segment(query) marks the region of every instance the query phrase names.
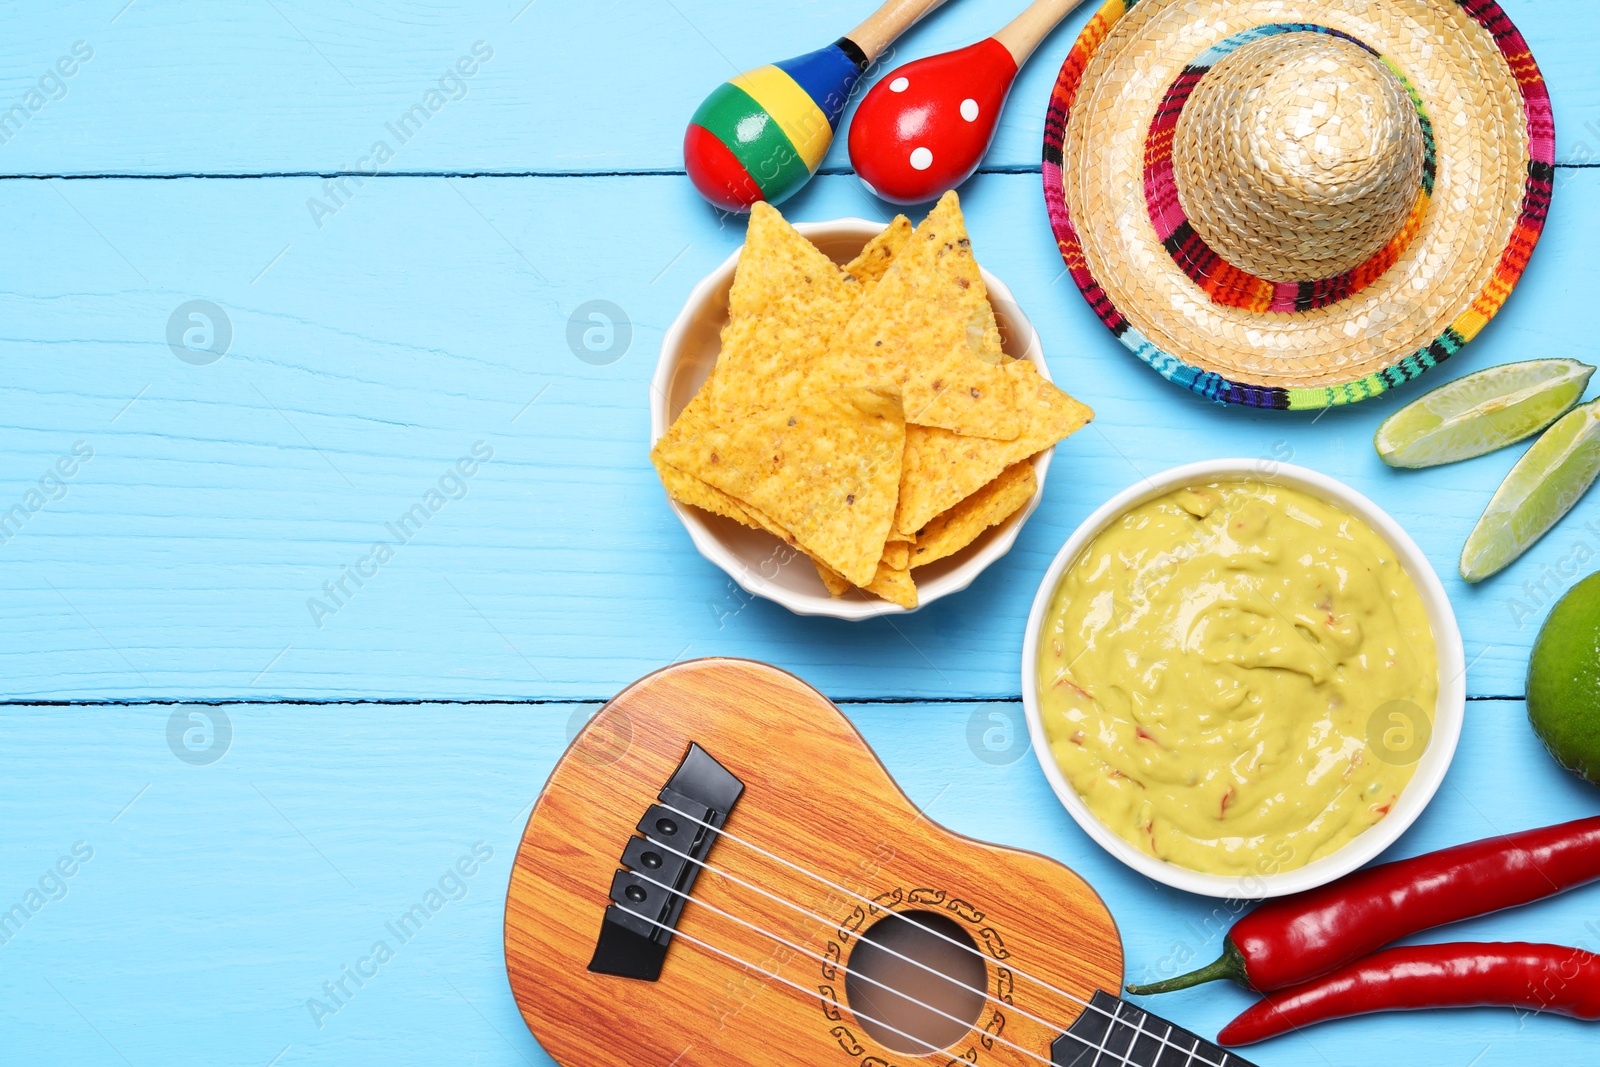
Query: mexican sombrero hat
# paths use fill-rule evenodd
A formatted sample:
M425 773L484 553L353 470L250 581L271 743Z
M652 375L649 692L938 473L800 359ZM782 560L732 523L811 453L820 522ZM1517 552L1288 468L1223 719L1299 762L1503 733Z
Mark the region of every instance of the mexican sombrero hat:
M1168 379L1216 401L1272 408L1315 408L1363 400L1417 377L1471 340L1504 303L1527 263L1546 219L1553 181L1554 135L1548 93L1523 37L1493 0L1109 0L1087 26L1059 73L1046 124L1043 178L1052 227L1067 266L1094 311L1128 348Z

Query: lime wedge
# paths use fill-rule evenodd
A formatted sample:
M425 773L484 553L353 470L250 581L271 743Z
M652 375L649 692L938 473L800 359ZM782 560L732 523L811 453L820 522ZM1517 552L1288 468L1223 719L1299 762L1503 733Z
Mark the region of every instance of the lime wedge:
M1570 359L1543 359L1495 366L1470 374L1427 393L1383 422L1373 439L1380 458L1391 466L1411 468L1429 467L1475 457L1514 443L1546 427L1574 406L1582 395L1595 368Z
M1574 506L1600 474L1600 399L1573 410L1543 434L1514 466L1496 492L1463 548L1459 572L1468 582L1476 582L1493 575L1518 558Z

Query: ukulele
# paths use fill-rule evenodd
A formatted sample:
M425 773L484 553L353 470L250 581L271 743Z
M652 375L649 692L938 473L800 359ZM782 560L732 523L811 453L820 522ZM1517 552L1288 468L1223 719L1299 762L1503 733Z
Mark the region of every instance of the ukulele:
M513 866L505 915L505 955L510 985L526 1023L549 1054L565 1067L895 1067L920 1061L946 1067L1252 1067L1248 1062L1114 996L1124 977L1121 944L1114 920L1092 887L1066 867L1038 855L965 839L931 822L904 796L843 714L821 694L782 670L749 661L712 659L674 665L635 683L604 706L564 753L533 810Z

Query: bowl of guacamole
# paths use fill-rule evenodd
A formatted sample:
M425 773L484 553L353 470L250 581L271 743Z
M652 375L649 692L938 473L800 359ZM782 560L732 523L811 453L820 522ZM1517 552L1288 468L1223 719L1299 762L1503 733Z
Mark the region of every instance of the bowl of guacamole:
M1423 553L1391 517L1350 487L1308 469L1256 460L1217 460L1174 468L1124 491L1089 516L1060 550L1036 594L1023 645L1022 688L1034 751L1054 791L1079 825L1118 859L1152 878L1186 891L1233 899L1257 899L1299 892L1341 877L1377 856L1415 820L1439 786L1455 750L1466 703L1460 632L1443 588Z

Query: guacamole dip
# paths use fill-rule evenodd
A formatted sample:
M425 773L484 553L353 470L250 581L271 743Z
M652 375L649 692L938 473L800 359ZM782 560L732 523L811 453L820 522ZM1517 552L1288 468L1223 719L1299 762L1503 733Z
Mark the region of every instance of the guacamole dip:
M1135 508L1103 529L1063 574L1041 632L1037 674L1043 724L1056 765L1101 821L1144 852L1193 870L1224 875L1263 875L1294 869L1333 852L1386 816L1410 778L1431 730L1438 689L1435 643L1422 601L1391 547L1362 521L1300 490L1256 481L1226 481L1175 491Z

